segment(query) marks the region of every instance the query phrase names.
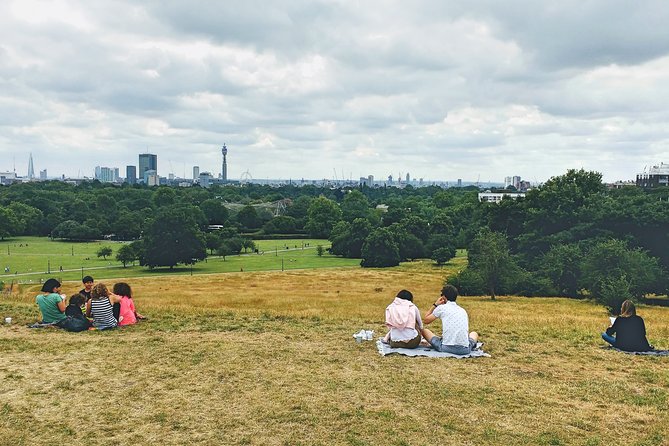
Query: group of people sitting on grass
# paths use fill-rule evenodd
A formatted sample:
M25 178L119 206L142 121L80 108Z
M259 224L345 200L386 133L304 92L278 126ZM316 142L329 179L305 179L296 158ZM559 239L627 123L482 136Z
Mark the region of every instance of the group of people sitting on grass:
M394 348L416 348L421 345L430 346L437 351L461 355L467 355L478 346L479 336L477 332L470 332L467 312L456 303L458 292L457 288L449 284L442 288L440 296L422 318L418 308L413 302L413 293L402 289L385 311L386 326L390 329L382 341ZM614 347L626 351L640 352L654 350L653 346L647 342L644 320L637 315L634 303L626 299L622 304L620 314L602 335L603 339ZM442 337L437 336L425 326L440 318L442 325Z
M42 315L41 325L52 325L70 331L77 332L92 329L104 330L134 324L145 317L137 312L133 301L131 288L127 283L121 282L114 284L111 294L104 283L94 284L94 279L90 276L85 276L82 280L84 288L77 293L70 296L68 304L66 304L66 296L61 293L61 283L57 280L52 278L47 280L43 285L40 294L35 298Z

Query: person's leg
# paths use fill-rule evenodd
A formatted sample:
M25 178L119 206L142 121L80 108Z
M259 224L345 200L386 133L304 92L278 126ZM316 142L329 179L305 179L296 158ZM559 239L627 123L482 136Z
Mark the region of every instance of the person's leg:
M425 338L430 344L432 343L431 341L433 337L435 337L434 333L428 329L426 328L424 328L420 330L419 331L423 338Z
M469 344L468 346L452 345L442 345L439 351L453 354L458 355L467 355L471 353L471 350Z
M613 346L615 346L616 340L617 339L613 336L609 335L605 332L601 334L602 339L608 343Z
M478 333L473 331L469 333L469 339L471 339L475 342L478 342L479 338L479 334Z

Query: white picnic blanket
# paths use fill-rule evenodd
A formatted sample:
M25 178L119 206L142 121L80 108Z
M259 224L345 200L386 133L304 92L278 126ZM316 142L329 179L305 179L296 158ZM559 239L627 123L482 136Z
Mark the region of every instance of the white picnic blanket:
M490 355L481 350L482 343L477 343L477 348L467 355L457 355L449 353L439 352L429 347L420 346L414 349L400 348L393 348L383 342L379 339L376 344L378 351L381 356L385 356L391 354L398 354L412 357L419 356L423 356L437 358L457 358L459 359L477 357L490 357Z

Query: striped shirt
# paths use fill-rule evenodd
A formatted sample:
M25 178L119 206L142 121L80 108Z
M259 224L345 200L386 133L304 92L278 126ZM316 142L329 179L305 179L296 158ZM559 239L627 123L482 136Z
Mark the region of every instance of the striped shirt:
M91 299L91 313L94 319L93 324L96 328L101 329L112 328L116 327L118 323L113 314L113 309L109 298Z

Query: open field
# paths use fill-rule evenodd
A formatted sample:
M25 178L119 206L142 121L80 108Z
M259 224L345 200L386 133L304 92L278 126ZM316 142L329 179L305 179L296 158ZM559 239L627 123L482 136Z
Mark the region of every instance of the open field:
M9 283L13 280L40 282L49 277L57 277L63 280L76 280L89 273L95 278L155 276L165 274L191 274L191 268L187 266L175 267L172 271L167 268L159 268L152 270L143 267L128 265L126 269L114 257L121 242L101 241L78 243L52 241L47 238L31 237L17 237L0 243L0 280ZM330 268L356 266L360 264L360 259L345 259L325 254L321 257L316 256L316 245L330 246L330 242L326 240L307 239L309 240L261 240L256 243L262 255L252 253L230 256L224 259L216 256L208 258L206 262L200 262L192 267L192 274L206 274L226 272L282 270L320 268ZM96 256L96 252L102 245L113 248L114 254L105 260ZM10 266L10 274L3 273L6 266ZM46 272L50 269L51 275Z
M426 310L437 295L445 274L461 266L461 258L441 269L419 262L384 270L348 269L237 273L207 276L132 279L138 309L151 320L120 331L71 334L53 330L29 330L23 325L39 317L33 301L37 286L18 295L0 298L0 316L11 315L17 324L0 328L0 444L15 445L43 444L100 445L150 444L313 445L666 445L669 441L667 398L669 391L669 358L635 357L602 349L598 334L608 322L604 309L585 301L504 297L494 302L482 297L462 297L459 303L469 311L471 328L479 331L491 358L453 360L378 356L372 342L356 344L350 335L362 328L383 332L383 310L400 288L411 289L420 308ZM669 308L641 307L639 312L646 320L650 341L660 348L669 348ZM65 283L65 293L79 290L79 282Z

